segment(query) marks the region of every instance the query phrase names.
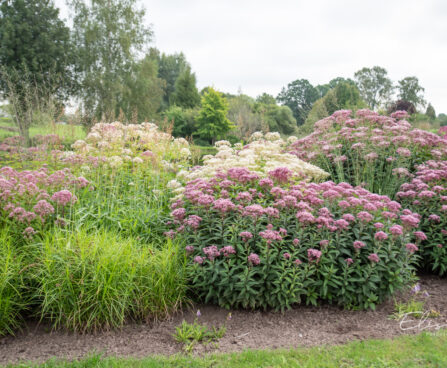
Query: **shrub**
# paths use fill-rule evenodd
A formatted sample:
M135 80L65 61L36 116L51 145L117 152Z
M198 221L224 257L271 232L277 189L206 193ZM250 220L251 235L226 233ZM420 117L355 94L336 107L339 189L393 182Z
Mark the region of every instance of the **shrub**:
M447 272L447 198L447 161L429 161L421 165L417 166L417 171L414 178L411 182L403 184L396 196L403 205L415 211L421 215L420 229L423 231L417 234L421 241L421 245L422 267L444 276Z
M180 236L186 239L192 288L200 300L217 304L223 307L264 308L284 309L301 302L316 304L319 299L349 307L372 308L395 290L411 280L415 248L411 242L413 229L419 222L419 217L408 210L401 211L400 204L388 198L345 183L336 184L332 182L316 183L296 182L297 177L288 168L279 168L268 173L270 178L262 178L247 169L233 168L210 179L196 179L186 185L183 199L173 203L171 212L176 229L169 232L168 236Z
M21 257L12 245L7 229L3 228L0 232L0 336L8 333L12 334L19 325L20 317L20 313L24 307L23 300L21 294L24 290L23 281L20 272L23 266Z
M397 100L391 104L387 110L387 113L390 115L398 111L405 111L410 115L414 114L417 112L415 107L414 104L408 101L404 100Z
M312 134L293 143L289 150L298 157L320 167L330 173L332 179L337 182L348 182L354 185L361 185L372 192L387 195L393 197L398 190L400 185L405 182L414 170L415 165L419 164L429 159L440 159L447 156L447 141L435 134L417 129L411 129L411 124L402 119L408 116L406 112L395 112L391 117L383 116L368 110L358 110L355 118L351 118L351 110L341 110L315 124L315 129Z
M76 233L67 234L60 231L47 235L43 243L38 281L40 285L38 295L42 302L41 317L50 319L56 327L64 327L79 331L85 331L118 327L122 325L126 319L131 317L140 319L165 316L180 307L184 299L185 286L183 276L183 260L176 247L169 242L163 250L157 250L149 246L138 246L133 238L122 239L113 232L100 232L89 234L82 229Z

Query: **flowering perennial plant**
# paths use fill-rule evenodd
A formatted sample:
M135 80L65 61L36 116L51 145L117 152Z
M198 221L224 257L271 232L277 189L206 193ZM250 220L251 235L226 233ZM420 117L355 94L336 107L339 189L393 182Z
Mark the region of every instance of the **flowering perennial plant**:
M315 123L315 129L312 134L296 141L290 146L290 152L304 160L322 168L331 174L331 178L337 182L348 182L354 185L362 185L367 189L375 193L384 194L394 197L401 184L407 181L414 171L416 165L430 159L441 159L447 157L447 140L443 139L438 135L419 129L412 129L410 123L404 119L408 117L407 112L397 111L390 116L383 116L373 111L363 109L357 111L354 118L350 110L341 110L326 118Z
M263 308L284 309L301 302L317 304L318 300L324 300L348 307L372 308L395 290L411 281L417 249L409 244L419 244L415 231L420 220L418 215L406 209L402 210L400 204L383 195L374 194L361 187L354 187L346 183L335 184L331 181L320 183L302 182L289 168L278 168L269 172L267 179L245 168L232 168L209 179L194 179L185 186L184 197L171 204L174 228L169 235L183 237L186 242L193 289L201 299L224 307Z
M220 171L225 171L231 168L247 168L258 175L262 176L266 176L269 171L282 167L291 170L295 175L299 175L303 179L307 179L316 181L320 181L329 175L319 168L297 158L296 156L286 152L291 144L297 137L291 137L286 141L282 140L279 133L266 133L256 132L251 136L249 144L243 146L239 143L232 146L230 142L226 141L219 141L214 144L218 151L216 155L207 155L203 157L203 166L197 167L190 171L181 171L178 176L187 181L193 180L199 178L210 178Z
M420 231L415 233L418 240L417 247L421 248L422 266L441 275L447 274L447 167L447 161L427 161L426 163L417 166L417 171L414 178L411 182L403 184L396 196L403 205L417 212L421 215ZM408 247L414 249L414 246L409 244Z
M125 125L119 122L112 123L99 123L94 125L85 140L78 140L72 146L76 153L86 156L94 156L105 157L110 167L115 168L121 167L124 163L131 163L134 165L140 165L149 164L153 166L160 166L172 170L177 169L176 165L183 167L188 161L191 155L188 142L183 138L174 139L170 134L160 131L156 124L147 122L139 124L131 124Z
M9 167L1 167L0 172L0 223L12 223L14 228L21 233L25 239L32 239L39 229L54 223L61 225L66 224L66 219L70 214L70 208L78 200L72 189L80 189L88 187L90 183L83 177L76 177L70 173L69 168L51 173L45 168L33 171L17 171Z

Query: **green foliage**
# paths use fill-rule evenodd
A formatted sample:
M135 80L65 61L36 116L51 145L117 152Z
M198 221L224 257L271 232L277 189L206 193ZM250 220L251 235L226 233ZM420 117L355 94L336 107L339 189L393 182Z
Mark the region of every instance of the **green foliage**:
M264 93L255 100L248 96L242 94L229 98L229 105L228 118L232 121L234 121L236 126L232 133L237 140L241 140L248 139L255 131L272 132L278 132L282 134L291 134L295 132L296 128L296 121L289 107L277 105L276 101L273 96Z
M431 103L429 103L426 110L425 115L427 115L430 120L430 121L434 121L436 118L436 113L434 108Z
M295 132L297 126L296 121L291 110L288 106L280 106L276 105L266 105L263 112L265 116L263 116L267 123L270 131L275 132L279 132L283 134L289 135Z
M135 66L139 52L144 50L151 38L152 34L151 30L143 24L145 11L137 8L137 0L97 0L87 3L82 0L69 0L73 14L73 35L77 53L79 58L77 66L79 70L81 79L81 87L79 94L88 124L103 118L107 121L113 120L119 113L119 103L126 95L129 99L135 96L131 92L127 91L134 83L142 83L144 89L153 77L152 69L147 76L146 64L140 68ZM127 103L127 114L133 114L136 107L131 99ZM146 75L143 81L137 81L132 75L133 73ZM127 116L127 120L131 120L131 116Z
M81 229L70 233L59 231L45 235L41 250L38 275L39 288L38 296L42 301L41 309L42 318L51 320L55 327L64 327L79 331L85 331L120 327L128 317L141 319L165 316L180 307L184 297L183 258L179 253L177 247L169 242L160 251L149 245L139 245L135 238L122 238L115 232L99 231L95 233L89 233Z
M398 84L399 98L406 101L410 102L416 106L425 106L426 102L423 94L425 89L419 85L419 81L417 77L411 76L413 77L407 77L399 81L398 80Z
M287 89L284 86L277 98L277 100L291 109L299 127L303 124L314 102L319 98L319 93L315 87L306 79L300 79L292 82L287 85Z
M300 128L300 132L304 134L310 133L313 129L314 123L331 115L338 110L349 110L356 111L366 107L366 104L360 96L359 90L353 82L346 82L340 81L337 83L333 82L334 80L329 83L334 83L335 87L328 92L327 92L325 96L315 102L310 111L304 125Z
M159 66L158 73L158 77L165 81L166 84L162 107L163 110L168 108L170 104L172 94L175 92L175 84L182 71L190 67L183 53L176 53L171 55L163 53L161 55L157 49L152 48L150 52L157 61Z
M176 327L176 331L174 335L174 339L178 342L184 344L183 348L185 352L191 352L194 346L198 343L204 342L208 343L212 341L217 341L225 335L226 331L226 326L221 326L218 330L213 326L212 331L205 325L200 325L196 320L191 324L183 320L180 326Z
M355 86L355 82L349 78L347 79L346 79L342 77L338 77L333 79L327 84L321 85L317 85L315 88L317 89L320 98L324 97L329 91L337 87L337 85L341 83L353 85Z
M85 174L96 190L85 190L79 198L73 220L77 228L85 228L91 231L102 228L112 231L118 231L123 236L136 238L145 243L162 242L164 238L163 232L167 230L165 223L169 215L169 194L164 190L168 181L172 179L172 175L143 170L132 172L132 168L118 170L115 174L106 167Z
M157 62L149 57L151 56L146 56L145 58L133 64L130 73L125 76L124 82L125 86L122 90L122 96L117 102L115 110L124 113L126 120L135 123L140 123L146 121L150 121L158 117L158 112L162 104L165 84L163 80L157 77Z
M446 126L447 124L447 115L443 113L440 113L437 118L438 122L439 120L440 126Z
M265 93L263 93L256 98L256 102L260 104L269 105L276 105L276 101L275 97L269 94Z
M61 101L67 99L69 94L75 91L76 87L73 66L75 59L75 54L71 45L69 30L59 18L59 10L50 2L46 0L12 0L2 2L0 6L0 91L9 102L12 108L11 114L27 144L29 144L29 128L39 114L49 114L50 119L54 119L57 113L61 111Z
M391 81L388 77L387 72L383 67L375 66L371 68L365 67L358 71L354 75L357 86L363 99L369 106L373 110L377 108L382 104L387 103L390 99L391 94L393 90L393 86Z
M13 245L7 228L0 229L0 336L7 334L13 334L14 330L19 326L20 317L20 313L24 307L22 294L25 290L21 270L24 265L22 261L22 257Z
M408 302L395 302L394 310L395 310L391 317L392 319L400 320L406 316L410 316L414 318L421 318L424 313L424 305L425 305L424 301L420 301L412 299Z
M59 17L59 10L53 3L47 0L10 0L1 2L0 9L0 64L4 72L8 75L19 94L23 94L28 82L22 78L28 74L35 85L48 84L49 79L57 80L59 83L51 83L50 95L58 94L59 97L66 97L68 92L72 90L72 67L74 60L74 54L71 46L69 29ZM7 98L10 89L4 78L0 78L0 88Z
M176 80L175 84L175 88L174 92L170 95L170 103L178 106L184 108L194 108L200 104L200 96L198 90L196 86L196 79L195 74L191 72L191 68L187 65L182 71Z
M246 139L253 133L256 131L263 131L268 130L268 126L260 112L256 111L256 104L253 98L246 95L240 94L240 95L228 98L229 109L228 112L228 118L235 123L235 127L231 133L239 139L239 140ZM259 103L257 104L264 107L265 105Z
M203 95L201 103L202 106L198 114L197 119L198 130L196 135L202 139L208 140L211 143L222 137L233 128L233 124L227 117L228 107L228 103L226 99L222 97L221 93L209 87L208 91Z
M173 136L178 137L192 137L192 136L196 130L196 118L198 113L198 109L184 109L178 106L173 105L163 112L163 115L166 120L168 125L173 124L173 128L172 132Z

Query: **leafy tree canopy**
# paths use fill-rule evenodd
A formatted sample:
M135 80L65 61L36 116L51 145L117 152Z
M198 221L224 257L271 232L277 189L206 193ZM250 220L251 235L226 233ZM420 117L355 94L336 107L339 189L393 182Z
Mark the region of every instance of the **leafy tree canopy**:
M39 105L51 99L62 100L66 99L76 86L73 66L75 59L71 44L69 30L59 18L59 11L50 0L3 0L0 4L0 91L3 95L14 107L15 120L23 136L28 141L28 129L32 122L33 110Z
M74 54L71 47L69 30L59 16L59 11L54 5L52 1L44 0L4 0L0 5L0 63L3 73L11 79L16 88L20 89L21 82L27 85L28 80L24 81L24 77L30 77L36 85L45 84L52 94L57 94L62 98L67 97L67 95L74 87L74 77L73 72ZM0 78L0 87L3 93L7 94L9 90L5 78Z
M393 89L392 83L388 76L387 70L379 66L375 66L371 68L365 67L358 71L354 75L357 86L363 99L369 105L372 110L376 109L381 105L387 103L390 99Z
M208 88L208 91L202 96L201 103L201 108L196 119L198 128L196 135L203 139L213 143L217 139L221 138L235 126L227 117L228 107L228 101L217 91L212 88Z
M194 108L200 104L200 96L196 84L196 78L195 74L191 72L191 68L187 65L177 78L175 82L175 89L170 98L170 103L184 108Z
M319 93L315 87L306 79L300 79L292 82L287 85L287 89L285 86L277 97L277 100L291 109L298 125L302 125L311 109L313 104L319 97Z
M331 89L324 97L315 102L308 116L304 125L300 128L300 132L305 133L310 133L312 130L315 122L333 114L336 110L349 109L355 111L359 109L364 108L368 105L361 98L358 88L353 83L340 81L335 88Z
M434 108L430 102L427 107L425 115L426 114L429 118L432 121L436 119L436 113Z
M424 93L425 89L421 86L420 87L419 81L417 77L411 76L398 81L398 85L399 97L400 99L408 101L412 103L416 106L425 106L426 102L424 99Z
M146 50L152 36L152 30L144 25L144 9L138 9L136 0L92 0L88 2L81 0L67 0L73 12L73 33L79 57L78 69L81 75L82 88L79 96L82 101L85 112L94 119L100 119L113 120L118 114L120 107L119 101L131 93L125 91L130 88L127 82L132 78L128 76L135 72L135 63L137 63L142 52ZM131 100L128 105L132 105Z

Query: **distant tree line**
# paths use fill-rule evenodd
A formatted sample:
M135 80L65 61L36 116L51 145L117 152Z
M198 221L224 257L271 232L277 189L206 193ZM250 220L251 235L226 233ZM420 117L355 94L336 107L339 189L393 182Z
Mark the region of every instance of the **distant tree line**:
M416 77L407 77L394 84L388 77L387 71L380 67L364 68L354 73L354 79L334 78L326 84L314 86L306 79L299 79L290 83L275 97L265 93L255 98L240 93L236 95L221 93L210 86L198 91L196 76L183 53L166 54L150 46L154 31L144 23L145 9L139 6L138 0L67 0L72 21L71 29L59 17L59 11L51 0L3 0L0 5L0 96L10 102L10 110L22 135L28 139L28 129L42 111L60 117L65 103L70 99L77 101L82 122L87 128L96 122L119 120L126 122L157 121L176 136L192 137L201 144L209 144L223 137L235 141L243 140L256 130L277 131L285 135L311 131L314 122L340 109L405 109L413 113L426 106L424 91ZM425 116L433 120L438 119L432 105L428 104Z

